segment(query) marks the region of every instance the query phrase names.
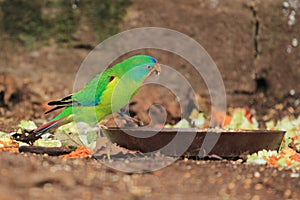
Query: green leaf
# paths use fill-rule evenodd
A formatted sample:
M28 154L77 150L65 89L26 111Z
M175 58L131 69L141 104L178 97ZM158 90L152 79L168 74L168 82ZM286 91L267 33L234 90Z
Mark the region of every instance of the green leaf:
M87 147L92 149L96 148L96 144L98 136L97 132L99 128L95 128L90 126L86 123L82 122L78 122L78 123L73 122L62 126L57 129L54 135L55 139L62 141L62 145L71 146L81 146L83 145Z
M59 140L60 140L63 146L67 146L74 147L78 146L83 145L79 137L79 133L75 122L71 122L71 123L66 124L57 128L55 133L54 135L54 139Z
M25 120L21 120L19 124L18 125L19 128L21 129L30 131L35 129L37 128L36 124L32 121L28 120L29 121Z
M266 158L272 156L276 156L278 155L277 151L273 151L269 150L268 151L264 149L265 150L258 151L258 153L254 153L250 155L247 155L247 161L246 161L247 163L258 164L265 165L267 163Z
M259 124L258 123L254 116L253 118L252 116L251 120L252 122L249 121L245 115L244 116L243 110L239 109L235 110L232 116L232 119L229 124L224 127L224 129L229 129L233 130L242 129L250 129L248 130L258 129Z
M200 112L200 114L199 112L195 118L190 117L192 126L200 128L202 128L205 123L205 119L206 121L204 113Z
M35 141L33 145L35 146L50 147L61 147L62 145L61 141L59 140L46 140L42 138L43 139L39 139Z
M191 127L189 123L186 119L183 119L181 120L176 124L172 127L176 128L190 128Z
M0 130L0 141L8 145L12 144L13 141L8 133L2 132ZM0 148L3 147L4 147L4 145L0 143Z

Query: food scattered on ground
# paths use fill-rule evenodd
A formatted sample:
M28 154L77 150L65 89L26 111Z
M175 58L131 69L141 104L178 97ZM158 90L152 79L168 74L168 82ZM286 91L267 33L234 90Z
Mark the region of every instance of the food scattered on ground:
M291 119L286 117L276 122L272 121L266 122L266 126L268 130L282 130L287 131L281 145L279 151L272 151L262 150L254 154L248 155L247 162L254 164L266 164L270 166L286 167L300 169L300 116L295 119ZM254 116L250 112L248 109L235 108L230 115L225 116L225 122L223 128L226 130L255 130L259 129L259 124ZM196 113L194 110L188 119L183 119L173 126L169 125L164 126L167 128L173 127L174 128L189 128L193 127L202 128L206 128L207 120L203 113Z
M69 158L82 158L91 157L92 152L91 149L96 149L97 134L98 128L92 127L85 123L81 122L77 123L73 122L57 128L54 134L49 132L45 134L40 138L35 140L32 144L32 146L39 147L44 147L44 153L48 154L46 148L58 148L57 151L62 147L72 148L76 149L67 155L64 151L60 157ZM289 168L300 169L300 117L293 119L286 117L276 122L272 121L267 122L265 126L269 130L285 130L286 133L279 151L271 151L263 150L247 156L247 163L268 165L269 166L285 167ZM248 109L237 108L232 110L230 114L225 116L225 121L222 128L226 130L255 130L259 129L259 124L254 115L252 115ZM189 128L193 127L200 128L207 128L209 123L209 118L205 117L204 113L198 111L194 109L191 113L188 119L181 119L176 125L165 125L165 128ZM0 150L19 152L18 147L25 146L29 146L29 144L16 140L10 136L13 134L11 134L0 132ZM23 135L22 134L27 135L37 128L36 124L32 121L21 120L20 124L18 126L19 128L15 134ZM33 148L32 149L24 147L21 151L32 152L43 152L42 148L37 150ZM60 155L59 152L54 155ZM52 150L49 150L51 155Z
M263 165L267 164L269 166L276 167L274 166L281 167L285 167L289 168L300 169L300 154L298 153L294 150L286 146L282 150L278 152L276 151L272 151L262 150L257 153L254 153L250 155L248 155L247 159L247 163L257 164L261 164Z

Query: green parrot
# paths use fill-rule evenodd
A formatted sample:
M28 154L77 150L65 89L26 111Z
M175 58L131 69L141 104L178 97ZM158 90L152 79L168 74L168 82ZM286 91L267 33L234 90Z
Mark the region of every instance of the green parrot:
M35 132L40 135L53 128L74 121L82 121L91 124L96 124L102 120L105 116L118 111L127 104L132 97L136 94L146 78L154 74L159 75L161 69L157 60L151 56L143 55L135 55L117 64L92 78L84 88L71 95L61 99L62 100L49 102L48 105L57 106L46 112L46 114L58 109L64 109L58 115L47 123L37 128Z

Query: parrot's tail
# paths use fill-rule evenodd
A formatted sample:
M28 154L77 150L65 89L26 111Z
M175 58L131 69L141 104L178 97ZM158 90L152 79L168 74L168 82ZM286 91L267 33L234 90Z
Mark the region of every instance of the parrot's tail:
M35 130L36 133L41 134L49 130L50 129L59 125L63 125L66 118L60 118L60 119L53 121L47 123L41 126L36 129Z

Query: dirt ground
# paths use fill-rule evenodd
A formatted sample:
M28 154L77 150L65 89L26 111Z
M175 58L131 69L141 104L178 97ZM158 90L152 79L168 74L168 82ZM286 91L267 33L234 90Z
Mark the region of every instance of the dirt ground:
M109 168L104 165L100 161L89 159L63 159L55 157L40 156L29 154L17 154L0 152L1 163L0 196L2 200L19 199L134 199L248 199L298 199L299 195L299 178L293 178L297 174L289 170L280 170L273 168L267 168L263 166L255 166L226 161L208 161L180 160L165 168L154 172L141 174L128 174L116 171Z
M299 199L300 189L299 172L262 166L245 164L239 161L219 160L202 160L180 159L171 165L157 171L141 174L123 173L108 167L98 160L92 158L86 159L68 159L24 153L16 153L0 152L0 199L6 200L17 199L169 199ZM286 56L280 57L276 46L282 46L283 41L279 41L274 47L267 43L271 25L262 19L271 20L261 12L257 12L261 23L261 34L258 40L259 48L255 46L256 37L253 32L255 18L251 9L251 5L246 2L235 4L225 1L215 9L205 1L190 1L183 3L176 1L157 1L153 2L147 1L140 3L135 0L122 26L122 30L143 26L160 26L175 29L191 36L201 43L213 57L222 72L228 96L228 105L232 107L240 106L254 108L259 121L279 118L286 115L296 116L300 113L299 104L295 104L299 96L299 67L297 63L299 59L299 47L294 49L286 63L282 63ZM71 93L78 68L90 50L74 48L66 49L52 45L33 51L27 51L16 46L0 53L0 73L0 85L5 88L0 88L0 97L2 101L0 107L0 130L10 132L16 130L18 122L22 119L33 120L39 124L43 123L55 114L44 115L43 103L63 97ZM138 103L136 110L142 110L138 117L146 121L150 119L143 114L147 111L147 106L152 103L157 103L167 104L171 97L163 99L159 103L160 95L150 97L144 88L135 99ZM168 63L181 71L193 83L197 85L199 79L194 79L190 70L182 60L177 61L157 52L151 52L156 55L164 62ZM209 100L201 82L197 89L204 100L199 103L201 108L206 111L209 106ZM258 4L255 9L261 10L277 8L277 4L269 2L267 9L264 4ZM177 119L175 106L169 106L169 110L173 116L170 121ZM291 27L287 32L294 36L295 28ZM297 92L293 95L289 95L292 88ZM231 20L236 20L234 24L227 23ZM228 28L227 32L222 33L223 28ZM136 159L132 158L128 161L134 163ZM236 37L231 36L238 33L243 33ZM273 54L275 58L269 56L268 52ZM291 76L290 70L296 71ZM253 74L259 75L253 79ZM143 108L140 104L147 104ZM218 43L221 47L215 48ZM210 39L206 40L209 35Z

